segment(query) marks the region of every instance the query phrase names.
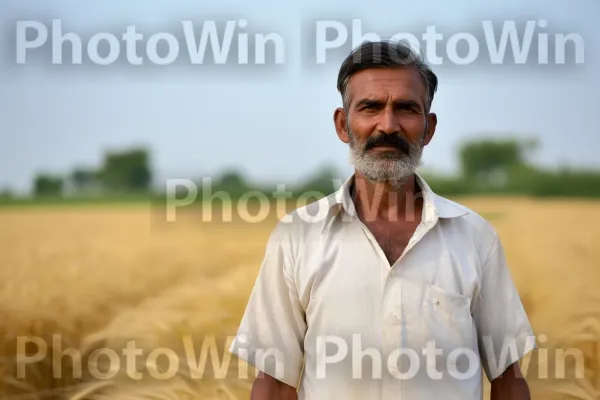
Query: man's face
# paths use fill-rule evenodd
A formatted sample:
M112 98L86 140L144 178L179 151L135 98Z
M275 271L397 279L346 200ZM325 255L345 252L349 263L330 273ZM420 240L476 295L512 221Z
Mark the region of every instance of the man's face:
M336 110L335 120L339 138L350 145L350 160L357 170L371 180L383 180L401 183L411 176L420 164L423 147L428 144L435 130L436 116L426 112L427 89L418 71L414 68L397 68L393 69L374 69L364 70L353 75L348 84L347 92L350 98L346 115L343 109Z

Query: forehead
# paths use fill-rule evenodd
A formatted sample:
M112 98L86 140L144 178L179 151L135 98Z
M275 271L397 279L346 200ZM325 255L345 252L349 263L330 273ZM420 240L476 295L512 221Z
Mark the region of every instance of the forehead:
M374 68L360 71L353 75L349 80L347 89L354 102L364 98L381 98L408 99L415 100L420 102L425 99L427 90L420 73L416 68Z

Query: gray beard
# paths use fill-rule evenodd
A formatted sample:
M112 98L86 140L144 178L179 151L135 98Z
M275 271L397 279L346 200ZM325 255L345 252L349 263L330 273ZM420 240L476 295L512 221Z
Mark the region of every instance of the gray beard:
M422 163L423 144L422 140L416 143L409 143L409 154L391 153L387 153L380 155L371 154L364 151L364 143L358 142L355 135L348 129L350 144L350 155L349 160L356 170L362 174L368 179L374 181L387 181L395 185L403 185L414 174L416 170Z

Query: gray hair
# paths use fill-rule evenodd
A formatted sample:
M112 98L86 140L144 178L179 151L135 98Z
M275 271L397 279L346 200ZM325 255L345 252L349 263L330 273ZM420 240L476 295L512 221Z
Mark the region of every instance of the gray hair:
M337 88L341 95L344 109L348 112L350 98L347 92L347 86L351 76L358 72L366 69L379 68L396 68L415 67L420 73L424 84L426 88L425 111L429 113L438 84L438 78L420 54L413 50L411 46L403 41L384 40L375 42L366 41L354 49L343 62L339 71L337 82Z

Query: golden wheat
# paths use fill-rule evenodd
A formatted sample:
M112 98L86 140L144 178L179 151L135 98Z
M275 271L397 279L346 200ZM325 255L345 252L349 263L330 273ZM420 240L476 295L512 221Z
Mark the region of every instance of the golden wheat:
M235 333L261 261L267 236L278 218L274 215L260 225L238 222L203 222L200 210L190 209L168 224L163 209L151 207L97 207L0 209L0 393L4 399L240 399L247 398L254 371L227 355L228 341ZM488 217L498 230L504 244L511 270L539 339L540 350L524 360L523 367L536 399L595 399L600 397L600 294L596 289L600 278L600 202L514 199L463 199L463 203ZM137 369L144 377L133 380L123 351L131 340L141 352ZM190 369L190 359L195 366L204 344L225 363L220 365L209 358L203 371ZM564 364L557 355L561 348L583 356L582 378L577 376L577 356L567 357L564 378L556 375ZM47 347L47 356L19 370L18 356L34 355L42 341ZM119 369L109 370L115 360L97 356L102 349L110 349L119 356ZM83 373L67 354L71 348L81 355ZM156 349L163 349L160 357L148 356ZM31 338L28 347L19 346L27 336ZM169 355L174 356L176 363L171 365ZM53 358L53 352L65 356ZM107 379L98 378L101 371Z

